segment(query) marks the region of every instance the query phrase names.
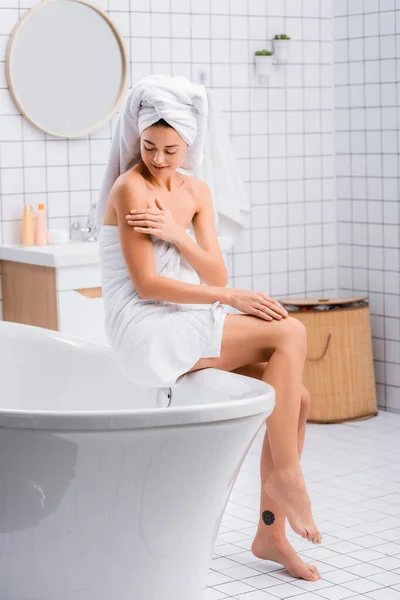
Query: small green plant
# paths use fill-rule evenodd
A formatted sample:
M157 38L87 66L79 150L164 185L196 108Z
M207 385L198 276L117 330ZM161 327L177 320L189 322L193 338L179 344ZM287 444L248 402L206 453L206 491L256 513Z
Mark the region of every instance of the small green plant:
M290 40L291 38L285 34L278 34L276 35L275 35L274 39L279 40Z
M264 50L259 50L255 52L255 55L258 56L269 56L273 54L273 52L269 50L263 49Z

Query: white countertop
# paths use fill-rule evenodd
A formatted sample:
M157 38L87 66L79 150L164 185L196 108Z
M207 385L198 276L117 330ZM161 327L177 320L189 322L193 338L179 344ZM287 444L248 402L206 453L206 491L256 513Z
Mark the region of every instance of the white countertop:
M52 267L62 267L95 264L99 264L99 247L98 242L69 241L68 243L62 244L54 244L42 246L32 246L26 247L22 244L0 245L0 260L12 261L36 265Z

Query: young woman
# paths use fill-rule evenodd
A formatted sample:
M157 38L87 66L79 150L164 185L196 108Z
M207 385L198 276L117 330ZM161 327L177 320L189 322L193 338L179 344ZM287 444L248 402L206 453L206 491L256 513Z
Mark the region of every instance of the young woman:
M184 164L190 143L170 123L153 116L152 123L140 131L140 157L136 164L119 175L110 189L102 211L102 227L99 235L107 334L124 370L134 375L137 381L149 385L173 385L187 372L212 367L262 379L275 387L277 405L267 421L261 460L261 508L258 528L252 547L254 556L275 561L285 566L293 576L315 581L321 577L315 565L303 563L285 536L285 517L296 533L317 545L322 540L312 516L311 506L300 464L310 395L301 382L307 345L305 328L299 321L289 316L279 302L261 292L227 288L227 274L214 225L214 210L209 188L203 181L182 174L176 170ZM244 314L230 314L223 310L223 304L234 307ZM192 224L196 239L196 243L187 232ZM180 276L182 267L186 276Z

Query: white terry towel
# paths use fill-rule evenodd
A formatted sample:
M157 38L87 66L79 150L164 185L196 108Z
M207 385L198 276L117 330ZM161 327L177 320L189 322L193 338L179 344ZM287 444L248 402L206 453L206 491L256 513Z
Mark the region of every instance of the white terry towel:
M244 218L251 210L248 196L242 180L229 136L224 125L222 114L213 91L207 90L208 104L208 125L204 143L204 161L195 168L195 176L204 180L209 185L214 203L216 229L219 237L226 237L230 239L229 244L232 246L244 227Z
M208 102L206 91L203 85L192 84L186 77L173 77L160 74L145 77L138 81L129 92L119 116L112 140L110 152L103 176L96 213L96 225L98 232L102 226L105 208L109 193L117 178L140 161L140 136L143 130L162 118L174 128L189 146L186 153L183 169L193 171L198 163L203 160L203 146L207 126Z

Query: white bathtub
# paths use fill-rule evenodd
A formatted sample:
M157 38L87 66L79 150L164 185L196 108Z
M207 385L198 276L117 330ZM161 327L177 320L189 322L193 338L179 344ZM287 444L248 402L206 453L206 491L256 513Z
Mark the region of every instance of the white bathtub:
M216 369L206 369L188 374L168 399L165 389L134 387L122 374L111 358L108 346L79 340L50 330L0 321L0 600L200 600L203 595L214 543L226 503L245 456L257 432L273 409L275 401L274 389L264 382Z

